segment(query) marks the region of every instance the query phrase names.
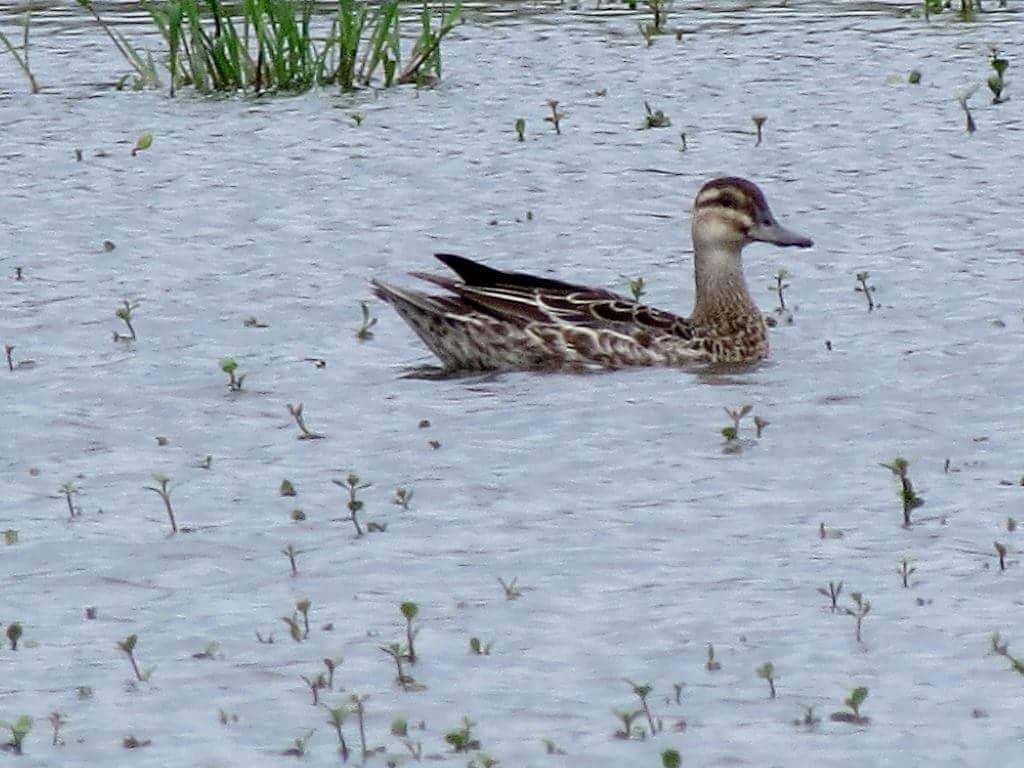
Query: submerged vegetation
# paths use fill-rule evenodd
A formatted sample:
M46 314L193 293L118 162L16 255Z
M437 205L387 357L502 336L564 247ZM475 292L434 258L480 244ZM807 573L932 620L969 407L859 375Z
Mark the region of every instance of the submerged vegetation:
M339 0L327 28L317 35L320 20L313 3L296 0L246 0L237 6L217 0L168 0L143 4L168 48L163 63L172 97L180 87L192 86L199 94L228 93L302 92L315 87L337 86L346 92L373 85L385 87L404 84L426 85L441 78L441 42L461 18L461 2L435 13L425 1L418 18L418 32L411 49L402 57L400 0L386 0L376 5L358 0ZM99 15L91 0L76 0L80 6L90 11L134 71L121 80L122 86L130 80L135 88L156 87L161 83L152 55L142 53Z

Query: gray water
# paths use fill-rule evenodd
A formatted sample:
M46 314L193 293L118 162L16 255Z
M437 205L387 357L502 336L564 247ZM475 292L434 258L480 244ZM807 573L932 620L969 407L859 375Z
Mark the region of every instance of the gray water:
M34 97L8 54L0 56L0 340L33 365L1 373L0 529L17 529L19 543L1 548L0 622L25 625L19 651L0 650L0 720L36 718L19 765L282 765L292 740L315 728L304 764L337 765L336 739L299 675L315 676L324 657L344 656L328 704L366 693L368 741L401 763L409 753L388 727L401 714L424 753L463 766L473 757L451 752L443 735L471 716L484 751L503 765L658 766L662 749L678 748L686 765L976 765L1007 761L1023 740L1020 677L988 649L997 630L1024 656L1018 537L1006 517L1022 517L1021 456L1022 247L1020 241L1021 103L1014 87L1023 29L1017 4L972 23L907 18L906 2L675 3L669 25L684 32L644 47L634 13L533 3L474 9L445 43L444 80L436 89L231 99L113 90L126 65L81 10L55 4L34 14L32 65L45 92ZM627 277L645 276L650 304L687 313L693 296L688 206L703 181L726 172L758 181L781 222L815 237L811 252L747 249L747 278L766 313L776 306L771 276L787 268L792 319L772 330L772 360L742 371L634 370L584 376L517 374L434 380L405 375L433 360L389 308L371 300L374 338L355 339L371 276L403 283L442 249L514 269L624 290ZM403 639L402 600L420 604L415 677L426 690L403 693L380 646ZM992 107L984 87L971 100L979 131L968 136L955 93L987 77L990 44L1010 59L1008 102ZM626 679L654 685L651 706L665 730L644 740L615 739L616 715L637 705ZM356 539L337 480L354 471L369 483L363 516L388 528ZM832 614L817 589L832 580L872 601L858 645L852 617ZM723 452L724 409L747 404L770 424L758 440L747 418L740 453ZM924 505L904 530L895 479L878 464L903 455ZM162 50L137 6L104 10L135 43ZM868 686L865 727L827 721L853 686ZM295 644L282 620L302 597L312 601L310 638ZM194 530L172 537L152 474L169 475L179 524ZM136 343L112 342L122 300L135 300ZM116 642L133 633L150 682L138 684ZM242 393L227 393L217 360L231 355L247 375ZM285 405L300 402L320 440L299 441ZM641 131L645 100L671 117L672 128ZM0 28L20 40L18 6L2 5ZM64 712L63 746L51 747L47 713ZM70 480L80 489L74 523L57 488ZM559 136L543 120L551 98L567 113ZM859 270L869 270L877 310L854 290ZM768 660L778 675L776 701L754 670ZM389 503L397 486L415 489L409 512ZM810 705L824 721L812 730L792 725ZM507 601L497 578L518 579L523 596ZM469 654L469 637L495 643L489 657ZM917 568L905 590L895 568L906 557ZM753 114L767 115L763 145L754 147ZM993 541L1009 546L1008 571L999 572ZM154 146L132 158L129 149L148 130ZM153 743L133 753L120 746L129 734ZM220 646L215 660L192 659L211 640ZM514 120L527 119L527 142L515 142ZM300 550L294 578L282 547ZM710 642L723 669L704 669ZM820 539L821 522L845 536ZM277 495L286 477L299 496ZM566 754L544 754L547 737ZM354 718L344 728L358 750Z

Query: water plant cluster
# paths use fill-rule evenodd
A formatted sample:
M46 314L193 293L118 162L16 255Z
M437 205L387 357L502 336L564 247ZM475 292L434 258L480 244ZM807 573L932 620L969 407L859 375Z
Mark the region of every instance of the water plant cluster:
M429 83L441 78L441 42L460 20L461 4L436 12L424 1L417 19L417 34L410 49L402 53L402 9L398 0L385 0L374 5L363 0L338 0L336 11L327 18L327 29L318 32L322 19L315 4L298 0L248 0L238 5L216 0L155 0L144 5L167 47L159 62L150 54L141 52L124 35L104 19L91 0L76 0L99 24L132 70L120 83L138 88L157 87L165 71L172 97L181 87L191 87L200 93L231 93L302 92L314 87L336 86L348 92L363 87Z

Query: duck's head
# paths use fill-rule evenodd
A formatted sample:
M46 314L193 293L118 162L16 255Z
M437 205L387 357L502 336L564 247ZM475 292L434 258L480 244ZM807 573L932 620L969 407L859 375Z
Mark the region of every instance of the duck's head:
M745 245L755 241L769 242L781 246L811 247L813 243L811 239L781 226L774 217L761 190L752 182L736 177L723 177L706 182L695 198L692 225L693 242L697 249L739 252Z

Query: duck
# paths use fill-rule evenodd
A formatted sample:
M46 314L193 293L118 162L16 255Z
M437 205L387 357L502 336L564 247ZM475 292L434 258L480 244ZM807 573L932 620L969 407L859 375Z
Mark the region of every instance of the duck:
M704 183L694 199L691 227L694 255L695 303L690 316L682 316L646 305L612 291L519 272L503 271L449 252L434 255L458 277L413 271L412 276L445 290L441 295L399 287L373 278L371 288L378 298L390 304L448 371L575 370L645 366L684 367L699 364L743 364L760 362L770 354L766 321L747 288L742 265L742 249L756 241L783 247L812 248L812 239L779 225L758 185L739 177L720 177Z

